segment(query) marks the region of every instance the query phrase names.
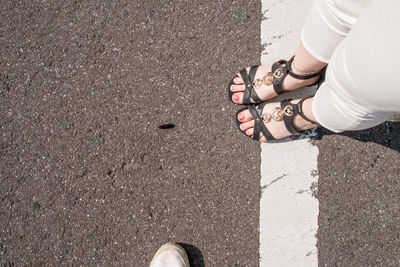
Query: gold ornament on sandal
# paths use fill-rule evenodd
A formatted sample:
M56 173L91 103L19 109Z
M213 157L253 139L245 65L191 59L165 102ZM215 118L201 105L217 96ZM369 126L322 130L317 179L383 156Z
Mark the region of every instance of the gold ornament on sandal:
M253 84L253 86L257 89L263 85L263 84L267 86L268 86L272 85L273 81L273 77L274 77L272 72L268 72L267 75L266 73L262 79L256 79Z
M283 111L286 116L292 116L293 114L293 107L288 105L289 106L285 106Z
M283 75L282 68L277 68L279 69L276 69L273 75L274 77L280 79Z
M257 89L263 85L269 86L273 84L273 79L274 77L279 79L280 78L283 76L283 73L281 68L278 68L274 73L270 72L266 73L262 79L257 79L253 82L253 86Z
M272 110L272 119L276 121L282 121L284 116L284 112L283 111L280 107L277 107Z
M285 116L289 116L289 117L293 115L293 107L289 105L287 106L285 106L283 110L279 107L275 107L272 111L271 114L267 113L266 113L261 116L263 120L263 122L268 123L272 120L278 121L282 121L284 117Z
M272 85L273 81L273 76L272 72L268 72L263 78L263 83L267 86L268 86Z
M266 113L261 116L263 121L263 122L268 123L271 121L272 117L270 114Z
M261 88L262 82L262 80L261 79L256 79L253 83L253 85L257 90L260 86Z

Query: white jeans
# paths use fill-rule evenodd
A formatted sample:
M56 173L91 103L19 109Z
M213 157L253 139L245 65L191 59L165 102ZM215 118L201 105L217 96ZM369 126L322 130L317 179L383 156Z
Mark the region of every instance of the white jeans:
M308 16L302 31L302 41L304 46L309 53L319 60L328 63L325 82L321 86L314 97L313 106L313 113L316 119L322 126L335 132L366 129L380 124L394 115L400 113L400 0L316 0Z

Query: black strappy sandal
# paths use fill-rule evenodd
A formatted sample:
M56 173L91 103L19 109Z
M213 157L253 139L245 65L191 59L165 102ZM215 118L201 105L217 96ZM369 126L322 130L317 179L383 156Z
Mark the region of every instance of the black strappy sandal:
M318 72L306 75L299 75L293 72L291 67L294 57L294 56L288 61L284 60L280 60L276 62L272 65L272 71L265 74L263 78L261 79L254 80L257 70L260 65L252 66L248 74L246 69L241 70L240 73L245 85L245 89L243 97L243 105L254 104L258 104L263 102L257 94L254 87L259 87L263 84L267 86L273 85L274 91L279 95L286 92L282 87L282 83L285 78L288 74L297 79L306 80L321 75L322 79L325 68L324 68L319 71ZM234 84L233 80L239 75L235 75L229 83L227 87L227 91L230 101L234 103L232 97L235 92L230 91L230 87ZM312 86L320 83L320 79L312 84L307 86Z
M318 126L319 125L316 121L311 120L305 116L302 110L302 104L304 101L313 96L309 96L300 100L298 103L294 104L289 101L293 100L291 99L284 100L280 102L280 107L276 107L272 110L271 114L267 113L263 114L263 109L266 104L265 102L258 105L248 105L244 108L237 111L235 115L235 120L240 132L253 139L259 141L260 137L260 133L263 133L267 141L276 140L276 139L270 132L265 124L272 120L279 121L283 121L286 128L292 135L298 135L303 133L306 131L299 131L294 127L293 120L296 115L300 115L305 120L314 124ZM254 120L254 131L252 136L247 135L245 131L241 130L240 127L241 122L238 119L238 114L247 109L249 110Z

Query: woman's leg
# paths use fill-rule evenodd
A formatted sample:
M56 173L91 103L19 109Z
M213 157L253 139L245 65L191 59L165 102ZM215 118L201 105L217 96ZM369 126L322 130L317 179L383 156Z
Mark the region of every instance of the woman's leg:
M370 0L316 0L307 18L301 34L302 39L295 55L292 66L292 70L295 74L304 75L317 72L327 65L330 59L336 46L344 39L353 26L359 15L365 8ZM282 90L289 91L314 83L319 77L304 80L298 79L288 74L282 82ZM239 77L234 79L234 83L230 89L233 93L232 98L232 102L242 105L245 86L239 73ZM277 95L271 85L268 86L264 85L254 89L261 100L269 100ZM271 71L271 66L261 66L255 75L255 79L262 79L265 74Z
M336 41L340 43L331 48L315 43L305 37L310 30L306 24L303 33L303 43L306 51L316 58L329 62L326 75L326 80L319 89L314 98L307 99L303 104L303 112L310 119L316 121L326 128L336 132L348 130L359 130L376 126L394 115L400 112L400 77L397 73L400 57L398 50L400 46L400 36L398 29L400 18L397 13L400 8L400 2L396 0L388 0L383 4L377 0L370 3L354 25L349 27L349 31L336 36ZM238 114L238 118L242 123L240 127L249 135L253 134L254 119L248 110ZM314 126L298 116L294 122L294 127L301 131ZM271 130L276 132L276 136L284 137L289 134L277 124ZM327 24L319 36L323 41L327 32L334 29L331 24ZM260 141L267 141L265 137L261 136ZM341 9L341 17L345 17L343 9ZM325 23L326 17L318 22ZM311 43L313 50L307 48ZM338 0L331 0L331 2L341 2ZM317 3L328 3L319 0Z
M328 63L334 51L340 42L344 39L355 24L360 16L368 6L371 0L315 0L302 29L301 36L301 40L304 47L307 52L318 61Z
M309 13L301 34L302 39L295 55L292 66L292 70L295 74L304 75L317 72L326 66L337 45L343 40L354 24L358 17L371 0L316 0L312 8ZM296 78L288 74L282 82L282 90L289 91L314 83L319 77L304 80ZM235 78L230 88L232 95L232 102L242 105L245 88L245 86L240 74L238 74L239 77ZM254 89L261 100L269 100L277 95L271 85L267 86L264 84ZM265 74L271 71L271 66L260 66L255 76L255 79L262 79Z
M368 128L378 125L400 111L400 80L399 69L400 55L398 51L400 47L400 35L399 31L400 19L398 12L400 8L400 1L394 0L388 0L384 2L376 0L372 2L361 16L346 38L340 44L334 52L327 70L325 83L321 86L314 97L312 106L315 119L323 126L333 131L338 132L349 130L359 130Z

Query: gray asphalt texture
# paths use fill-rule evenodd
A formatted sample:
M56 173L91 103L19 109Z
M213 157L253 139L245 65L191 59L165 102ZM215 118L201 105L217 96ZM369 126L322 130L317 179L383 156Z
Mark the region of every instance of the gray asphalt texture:
M333 135L326 130L322 130L322 140L316 141L320 152L318 160L319 180L318 195L320 212L318 236L319 266L400 266L400 124L398 118L390 122L386 122L369 130L349 132Z
M261 3L257 1L102 1L0 1L0 7L0 158L0 265L112 265L147 266L158 247L168 241L180 242L186 248L193 266L258 266L258 244L260 181L260 146L241 135L234 124L233 115L238 108L227 100L224 87L234 74L245 66L259 63L261 51L260 42ZM316 143L320 150L318 166L319 172L318 197L320 204L318 243L320 266L400 266L400 126L398 120L365 131L335 134L322 130Z
M244 1L38 1L2 1L0 5L1 90L0 95L1 150L0 211L0 265L116 265L147 266L159 246L168 241L182 242L195 266L256 266L258 262L259 184L260 146L240 134L233 122L233 114L237 108L226 99L225 85L242 67L259 63L261 50L260 37L261 3Z

